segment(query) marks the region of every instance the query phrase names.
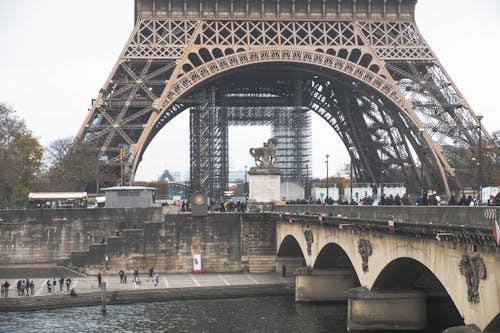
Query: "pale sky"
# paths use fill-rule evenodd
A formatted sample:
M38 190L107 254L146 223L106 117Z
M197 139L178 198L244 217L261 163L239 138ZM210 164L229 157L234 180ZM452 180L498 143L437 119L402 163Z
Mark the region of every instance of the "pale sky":
M79 1L57 0L0 0L0 101L11 105L25 121L44 146L57 139L76 135L85 118L91 99L96 97L112 69L133 28L133 0L91 0ZM419 0L417 4L417 23L421 32L475 113L484 115L483 123L490 133L500 129L499 83L500 69L496 62L500 54L500 0L469 1L465 0ZM163 128L146 151L136 176L136 180L154 180L166 169L183 171L189 169L189 143L188 112L184 112ZM325 153L330 155L330 174L334 174L344 164L349 162L347 151L334 132L318 117L313 115L313 176L322 177L326 176ZM262 144L270 135L270 130L265 128L230 128L229 140L230 169L242 169L253 164L248 149Z

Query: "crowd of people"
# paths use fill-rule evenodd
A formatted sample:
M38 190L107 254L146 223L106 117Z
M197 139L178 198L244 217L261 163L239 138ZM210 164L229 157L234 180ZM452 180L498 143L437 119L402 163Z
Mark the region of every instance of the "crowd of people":
M448 201L444 200L432 190L427 190L422 192L422 195L418 196L414 202L410 199L410 195L407 193L401 196L399 194L393 195L381 195L380 200L377 200L370 196L362 198L358 201L353 200L349 201L343 198L336 200L328 196L323 202L321 199L313 200L311 199L283 200L281 204L283 205L292 204L299 204L306 205L310 204L317 205L406 205L429 206L447 205L452 206L479 206L479 197L475 198L471 195L466 196L464 193L461 198L457 199L455 195L452 195ZM493 196L492 194L485 205L492 206L500 206L500 192Z
M67 278L62 277L58 280L55 279L57 278L53 278L52 281L50 279L46 281L46 289L47 293L56 293L57 291L57 287L59 284L59 292L63 292L65 285L66 287L66 291L70 293L70 289L72 282L71 278L68 275Z
M153 267L151 267L148 271L148 275L146 279L146 282L150 282L149 281L153 282L155 287L158 286L159 282L159 272L155 271ZM140 284L141 282L140 277L139 270L137 267L132 270L132 282L136 285ZM118 272L118 275L120 280L120 284L127 284L127 272L122 269ZM101 288L102 277L100 272L99 271L97 277L98 283L98 287Z

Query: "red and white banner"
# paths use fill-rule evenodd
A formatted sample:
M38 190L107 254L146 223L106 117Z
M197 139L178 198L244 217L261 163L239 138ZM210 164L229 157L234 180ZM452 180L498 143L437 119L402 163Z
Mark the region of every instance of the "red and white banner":
M201 254L194 254L193 257L193 273L202 273Z
M484 217L487 219L496 219L496 209L494 208L486 208L488 209L484 209Z
M387 220L388 218L388 225L389 231L393 232L395 228L394 223L394 216L392 215L388 215Z
M500 234L500 229L498 224L496 220L494 223L493 230L493 235L497 246L500 245L500 238L499 240Z

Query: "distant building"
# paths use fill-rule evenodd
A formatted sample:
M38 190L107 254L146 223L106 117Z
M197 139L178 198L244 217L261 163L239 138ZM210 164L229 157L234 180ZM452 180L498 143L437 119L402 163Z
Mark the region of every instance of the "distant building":
M282 182L281 185L281 199L288 201L303 200L305 196L304 187L300 185L293 182Z
M148 207L152 207L154 202L153 197L155 188L151 187L137 186L118 186L116 187L104 188L102 189L105 193L106 198L105 203L105 208L129 208Z
M173 183L169 183L169 190L168 188L169 198L170 198L174 200L181 200L186 199L186 188L185 184L181 183L177 183L171 182Z
M166 169L163 173L159 178L160 181L164 181L167 180L171 182L176 180L174 178L172 175L169 170Z
M245 179L245 171L243 170L231 170L233 171L229 171L229 182L233 182L242 181Z
M171 173L173 177L173 181L175 182L179 182L184 181L183 177L182 176L182 172L178 171L172 171Z
M315 201L319 200L322 202L324 202L327 196L327 188L325 187L314 187L312 188L311 189L311 197L313 201ZM338 184L334 183L333 184L329 184L328 191L328 197L335 201L338 201L339 197L340 197Z

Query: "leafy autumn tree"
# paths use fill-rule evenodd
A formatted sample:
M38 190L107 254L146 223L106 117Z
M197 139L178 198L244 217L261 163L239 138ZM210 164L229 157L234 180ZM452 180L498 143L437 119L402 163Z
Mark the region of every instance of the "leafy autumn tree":
M492 133L493 140L490 144L486 145L483 155L484 163L484 186L500 186L500 130Z
M29 133L25 122L16 115L16 111L12 108L6 104L0 103L0 154L5 153L10 143L16 135L21 134L25 134Z
M39 176L42 167L43 149L37 139L28 134L19 134L14 137L7 151L10 158L13 160L17 176L15 177L16 183L28 185L32 181L35 176Z
M23 206L27 203L27 197L33 183L38 181L43 164L42 160L43 156L43 148L40 144L37 139L32 136L26 126L24 121L17 116L15 110L4 104L0 104L0 204L3 206L14 206L18 207Z

